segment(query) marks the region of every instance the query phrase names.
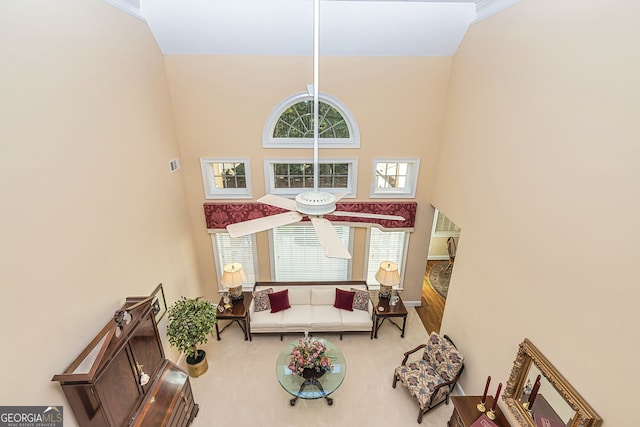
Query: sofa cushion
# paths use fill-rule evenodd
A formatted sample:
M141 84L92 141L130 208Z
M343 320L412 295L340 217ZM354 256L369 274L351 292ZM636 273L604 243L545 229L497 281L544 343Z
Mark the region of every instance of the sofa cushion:
M272 329L276 328L278 329L282 327L282 314L289 310L281 311L276 313L272 313L268 310L259 312L254 312L251 316L251 327L257 330L264 329Z
M316 305L326 305L333 306L335 299L335 287L321 287L311 287L311 304L315 306Z
M278 292L268 293L268 296L271 308L271 313L274 313L288 309L291 307L288 297L288 291L287 289Z
M273 288L264 289L259 291L255 291L252 293L253 297L254 305L254 312L258 312L272 309L271 308L270 303L268 296L268 294L273 292Z
M311 299L310 294L311 292L308 286L295 286L295 285L287 288L289 292L288 294L290 305L307 305L311 304Z
M339 310L344 328L345 331L354 330L371 330L373 323L371 313L360 310L346 311L348 310Z
M282 312L281 324L285 328L299 328L303 330L305 328L310 328L311 324L311 305L293 305L288 309Z
M345 310L353 311L353 303L355 292L347 291L337 288L335 290L335 298L334 307Z
M342 326L342 319L339 308L337 309L331 305L313 305L311 308L311 328L318 330L335 329Z
M353 303L353 309L359 310L368 311L369 307L370 295L368 291L360 290L351 287L351 291L355 292Z

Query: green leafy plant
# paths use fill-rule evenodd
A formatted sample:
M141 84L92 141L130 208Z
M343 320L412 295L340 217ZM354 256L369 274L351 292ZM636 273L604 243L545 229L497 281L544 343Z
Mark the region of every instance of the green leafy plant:
M211 303L202 297L192 298L182 297L168 309L168 320L167 335L169 344L176 348L187 356L187 359L197 360L199 356L197 346L203 344L207 343L207 335L212 335L213 329L217 321L216 312L216 307Z

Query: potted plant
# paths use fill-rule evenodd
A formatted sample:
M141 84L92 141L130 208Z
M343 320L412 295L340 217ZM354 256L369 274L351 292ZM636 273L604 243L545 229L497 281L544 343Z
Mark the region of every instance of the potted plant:
M182 297L167 310L168 316L167 336L170 345L176 348L185 355L189 373L193 377L198 377L207 371L208 367L205 351L197 349L198 345L205 344L208 340L207 336L212 334L214 326L217 322L216 307L211 303L201 297L193 298Z

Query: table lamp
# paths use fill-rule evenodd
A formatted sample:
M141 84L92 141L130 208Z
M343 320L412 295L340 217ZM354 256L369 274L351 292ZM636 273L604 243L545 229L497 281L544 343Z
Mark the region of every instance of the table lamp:
M243 283L247 281L247 277L243 270L242 264L235 262L233 262L224 266L223 273L221 280L221 284L226 287L230 297L233 300L238 300L243 298L242 287Z
M380 283L379 298L390 298L392 291L394 285L398 285L400 282L400 277L398 271L398 266L396 263L389 261L383 261L375 275L375 279Z

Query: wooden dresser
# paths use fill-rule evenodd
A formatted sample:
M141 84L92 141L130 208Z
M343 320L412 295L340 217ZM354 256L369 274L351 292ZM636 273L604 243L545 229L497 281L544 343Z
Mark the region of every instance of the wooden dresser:
M476 407L483 397L480 396L450 396L454 406L454 410L447 426L450 427L470 427L482 414ZM506 419L498 406L496 406L496 417L493 421L498 427L510 427L509 423ZM488 396L485 403L486 407L490 408L493 402L493 397Z
M188 375L165 357L151 305L151 297L130 297L116 314L62 374L55 375L51 380L59 382L79 425L85 427L169 426L174 427L189 426L198 411L198 406L194 401Z

